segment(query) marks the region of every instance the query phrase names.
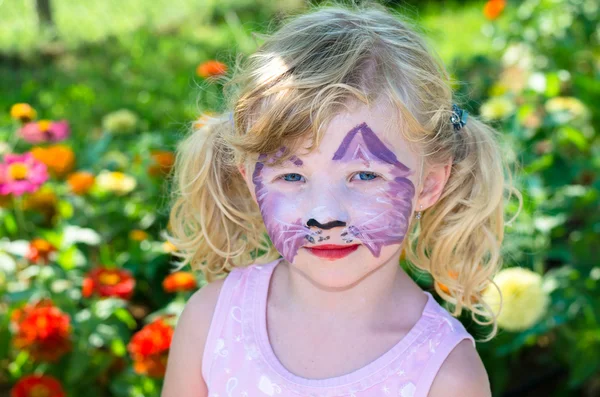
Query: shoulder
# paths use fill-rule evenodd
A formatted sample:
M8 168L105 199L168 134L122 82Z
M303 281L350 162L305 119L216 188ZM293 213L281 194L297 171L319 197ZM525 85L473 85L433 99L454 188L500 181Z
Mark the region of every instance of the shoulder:
M226 278L222 278L213 281L196 291L187 302L178 320L170 347L163 387L161 397L180 396L190 396L207 395L205 380L197 374L202 373L202 360L204 353L204 349L211 323L221 290ZM194 353L190 355L190 349L193 349Z
M430 397L490 397L491 393L488 376L484 366L471 340L466 339L456 345L456 346L447 357L435 377L428 395Z

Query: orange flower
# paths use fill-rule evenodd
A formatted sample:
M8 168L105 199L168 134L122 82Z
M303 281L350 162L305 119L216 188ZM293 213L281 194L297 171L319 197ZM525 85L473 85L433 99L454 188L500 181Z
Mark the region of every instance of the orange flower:
M175 156L173 152L169 151L151 151L151 157L154 163L148 167L148 174L152 176L168 175L172 168L174 164L175 160Z
M209 60L197 66L196 70L196 74L201 77L206 78L219 76L225 74L227 70L227 66L219 61L213 60Z
M167 276L164 280L162 284L165 291L169 293L184 291L193 290L197 288L196 280L194 274L189 272L180 271L171 274Z
M52 376L44 375L28 375L21 378L14 386L11 390L11 397L65 397L66 394L58 380Z
M10 112L11 117L22 122L23 123L31 121L35 118L37 114L35 110L29 104L25 103L17 103L12 106Z
M212 112L203 112L205 113L194 122L193 127L195 129L200 129L206 122L209 118L210 117L214 117L216 113Z
M135 230L130 231L129 235L130 239L134 240L135 241L143 241L147 239L148 237L148 233L145 232L145 231L137 229L133 229Z
M504 9L506 4L505 0L490 0L485 4L483 12L486 18L490 20L494 20L497 19Z
M91 188L94 184L95 178L93 174L86 171L78 171L68 175L67 182L72 192L78 195L83 195L87 193Z
M97 267L89 272L83 282L82 295L86 298L96 294L102 297L118 297L122 299L128 299L132 296L136 282L132 275L128 270L102 267Z
M72 329L70 323L70 317L53 304L50 300L42 300L34 304L30 304L21 309L16 309L11 316L11 322L16 331L13 341L14 347L27 351L33 359L41 361L56 361L71 349L70 334Z
M30 243L29 250L26 257L30 262L36 263L40 262L46 264L50 261L50 257L54 255L57 250L57 248L48 241L44 239L38 238L34 238Z
M46 165L50 171L50 172L59 177L63 176L72 170L75 163L75 156L73 151L68 146L62 145L57 145L45 148L39 147L34 147L31 151L34 157Z
M449 288L445 285L439 282L436 282L436 283L442 291L449 295L451 295ZM454 271L450 271L448 274L450 277L451 278L455 280L458 278L458 273Z
M130 354L134 362L134 369L136 373L159 378L163 376L166 370L167 361L169 349L174 331L172 327L165 322L163 318L160 318L145 326L133 336L127 347Z

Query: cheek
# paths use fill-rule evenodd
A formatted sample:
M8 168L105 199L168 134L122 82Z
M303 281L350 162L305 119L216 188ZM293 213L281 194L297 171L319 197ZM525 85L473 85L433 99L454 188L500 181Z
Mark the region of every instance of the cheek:
M384 186L380 187L374 191L367 192L363 192L352 197L353 224L358 224L367 225L371 228L389 228L389 233L396 234L399 228L404 229L412 212L412 202L415 192L414 186L410 180L406 178L397 178Z

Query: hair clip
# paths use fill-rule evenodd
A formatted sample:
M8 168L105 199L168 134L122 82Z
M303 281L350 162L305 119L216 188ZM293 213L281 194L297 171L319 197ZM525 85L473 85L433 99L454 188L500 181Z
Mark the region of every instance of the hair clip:
M460 108L455 104L452 105L452 110L453 112L451 116L450 120L454 127L454 130L459 131L467 122L468 113L467 111Z

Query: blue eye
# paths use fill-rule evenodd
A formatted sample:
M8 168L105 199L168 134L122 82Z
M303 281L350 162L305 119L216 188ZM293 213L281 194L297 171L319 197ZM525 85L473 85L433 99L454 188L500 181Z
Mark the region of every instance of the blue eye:
M290 174L285 174L281 176L282 179L286 181L293 182L298 181L303 177L299 174L295 173L288 173ZM291 179L286 178L289 176L293 176L292 177Z
M364 172L359 172L353 175L360 175L360 180L364 181L371 180L378 178L378 175L372 172L366 172L362 171ZM361 177L363 176L367 176L365 178Z

